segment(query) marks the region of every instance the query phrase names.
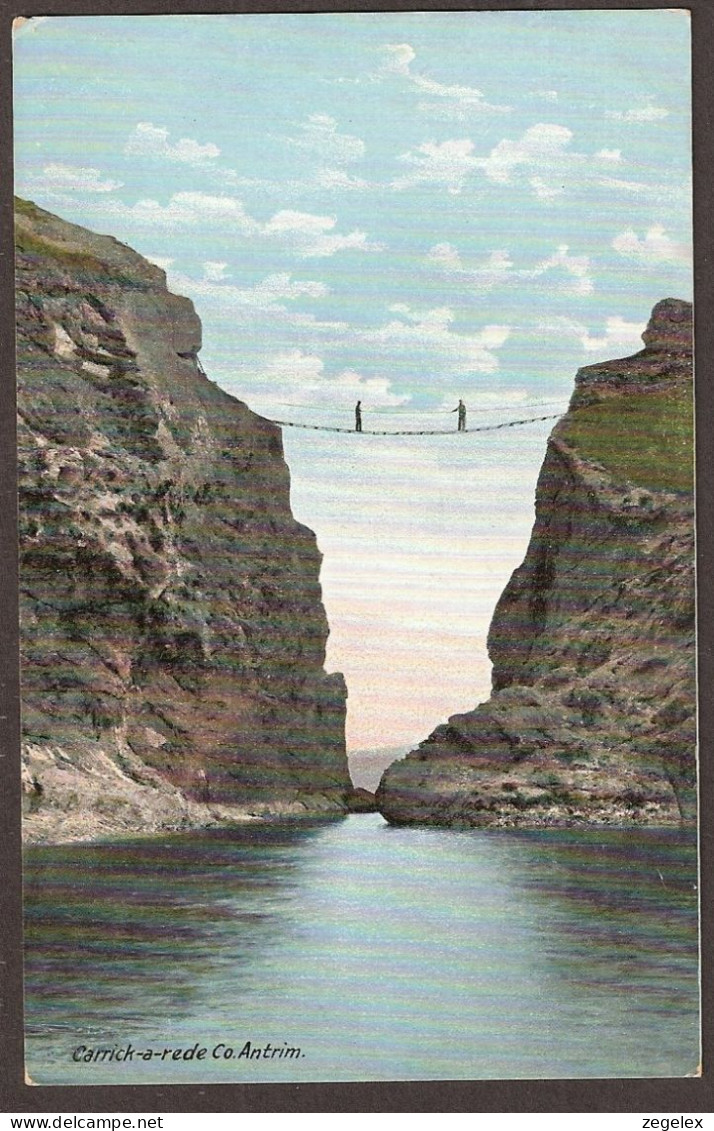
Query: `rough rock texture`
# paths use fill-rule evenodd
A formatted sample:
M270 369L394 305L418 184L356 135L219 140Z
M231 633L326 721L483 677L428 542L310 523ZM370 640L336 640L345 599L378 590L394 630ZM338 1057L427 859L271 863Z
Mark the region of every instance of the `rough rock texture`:
M418 749L387 769L376 792L379 810L392 823L492 825L538 825L585 822L626 824L632 822L666 823L695 820L694 560L691 426L692 330L690 305L670 298L657 305L644 335L645 349L631 358L588 367L578 373L571 408L552 433L536 491L536 519L526 558L513 575L496 608L489 636L494 688L490 700L438 727Z
M201 824L253 814L345 811L352 794L344 746L345 687L341 676L323 672L327 628L319 584L320 556L313 533L293 519L280 431L210 382L200 369L201 326L190 301L167 292L164 273L115 240L72 226L23 201L16 212L24 759L27 838L58 840Z

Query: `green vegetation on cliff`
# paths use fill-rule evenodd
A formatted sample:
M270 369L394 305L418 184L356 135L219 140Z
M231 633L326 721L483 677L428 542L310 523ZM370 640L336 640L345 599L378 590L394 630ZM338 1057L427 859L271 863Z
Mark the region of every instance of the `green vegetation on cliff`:
M614 479L634 486L657 491L691 492L693 487L693 394L691 382L687 381L670 387L628 397L616 396L579 408L567 417L558 435L585 459L601 464Z

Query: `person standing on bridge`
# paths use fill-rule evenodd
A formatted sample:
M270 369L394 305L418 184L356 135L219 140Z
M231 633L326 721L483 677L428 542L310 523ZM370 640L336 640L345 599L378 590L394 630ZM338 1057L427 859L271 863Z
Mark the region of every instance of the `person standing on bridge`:
M355 432L362 432L362 421L361 404L361 400L359 400L356 405L355 410Z
M459 399L458 406L451 412L458 412L457 423L458 431L466 431L466 407L462 399Z

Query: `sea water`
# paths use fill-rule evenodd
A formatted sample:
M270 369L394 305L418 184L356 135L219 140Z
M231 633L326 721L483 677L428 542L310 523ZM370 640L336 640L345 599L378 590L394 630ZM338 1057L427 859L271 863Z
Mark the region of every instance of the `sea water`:
M258 824L117 843L29 848L26 854L26 1070L37 1084L80 1083L301 1081L680 1076L695 1071L699 1059L696 843L678 830L450 830L389 827L376 813L329 821Z

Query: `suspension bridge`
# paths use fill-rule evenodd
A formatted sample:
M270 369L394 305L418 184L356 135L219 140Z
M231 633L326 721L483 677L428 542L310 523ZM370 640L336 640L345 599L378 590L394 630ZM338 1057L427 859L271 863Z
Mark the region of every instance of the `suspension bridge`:
M459 435L492 431L521 426L542 421L559 419L564 415L565 409L558 413L534 416L456 429L431 428L411 429L378 429L350 427L282 419L260 413L266 419L279 426L321 432L357 435L394 436L416 436ZM365 408L364 412L373 415L392 415L402 412L411 416L440 415L456 410L422 410L398 407L389 409ZM290 402L281 402L285 407L305 409L312 412L321 410L335 412L335 408L315 405L301 405ZM195 360L199 371L204 377L208 378L200 359L196 356ZM550 404L562 402L543 402L539 407L545 407ZM490 412L494 409L482 409L474 411Z
M361 435L394 436L409 436L462 435L480 432L486 432L520 426L536 422L558 419L564 414L560 413L531 417L460 429L413 429L391 430L360 428L361 429L320 424L293 421L267 417L271 422L282 427L288 427L315 431Z

